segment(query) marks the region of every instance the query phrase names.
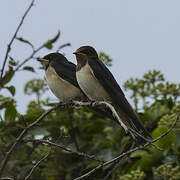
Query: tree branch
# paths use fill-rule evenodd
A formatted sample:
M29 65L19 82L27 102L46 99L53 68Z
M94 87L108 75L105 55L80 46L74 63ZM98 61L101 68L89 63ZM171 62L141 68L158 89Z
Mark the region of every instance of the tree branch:
M43 161L50 155L50 151L42 158L34 165L29 173L25 178L25 180L29 179L36 167L40 165L39 164Z
M38 52L45 47L46 47L47 43L52 43L56 42L60 35L60 31L58 31L58 34L57 32L56 36L44 43L36 49L32 48L33 51L32 52L29 56L30 57L28 57L21 62L16 68L14 71L18 71L21 67L31 59L35 57L33 56Z
M115 117L118 121L120 123L121 127L123 127L126 132L128 132L128 128L126 126L120 119L117 113L114 108L110 103L103 101L86 102L74 101L75 106L76 105L83 106L90 106L94 107L102 105L104 105L110 109Z
M108 179L111 175L114 171L115 172L120 165L122 161L127 155L122 158L120 159L119 160L115 165L107 174L104 178L103 180L108 180ZM135 146L135 142L133 142L130 148L130 150L134 148Z
M18 71L21 67L31 59L33 58L35 54L45 47L45 44L42 45L37 48L38 49L33 50L33 52L28 56L30 57L28 57L22 62L18 65L14 71Z
M0 178L0 180L15 180L13 178L7 177L4 177Z
M62 149L67 152L76 154L80 156L82 156L89 159L97 161L103 163L104 161L97 158L93 155L89 155L85 153L76 151L72 151L71 149L67 148L62 145L54 143L48 140L32 139L26 139L22 141L25 142L34 142L39 143L46 144L52 147L56 147Z
M11 46L15 39L17 35L17 34L19 31L24 21L24 20L34 4L34 1L36 0L32 0L32 1L27 9L24 14L15 32L9 44L8 45L4 61L2 66L0 78L0 82L2 80L3 74L7 60L9 53L11 49Z

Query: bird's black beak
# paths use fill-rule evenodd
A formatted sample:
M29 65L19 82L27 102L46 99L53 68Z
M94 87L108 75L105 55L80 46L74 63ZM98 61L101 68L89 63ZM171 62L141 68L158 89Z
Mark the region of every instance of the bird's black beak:
M45 59L41 58L43 59L37 59L37 61L42 62L40 63L44 66L42 67L46 69L48 67L49 63L49 61Z
M41 62L41 59L39 58L35 59L40 62Z
M78 53L77 52L73 52L73 54L78 55Z
M50 62L48 60L41 58L43 59L37 59L37 61L41 62L43 64L48 64Z

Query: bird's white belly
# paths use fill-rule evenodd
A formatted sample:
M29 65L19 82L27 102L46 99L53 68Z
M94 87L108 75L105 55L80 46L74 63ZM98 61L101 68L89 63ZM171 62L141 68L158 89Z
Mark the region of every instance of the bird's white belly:
M87 62L87 64L78 71L76 72L76 76L78 83L80 87L83 91L88 97L88 98L92 100L96 100L103 101L101 100L107 101L111 101L111 99L108 94L96 78L93 73L90 67Z
M55 71L50 65L46 71L46 76L47 83L49 87L55 96L61 100L62 102L67 101L75 99L80 97L83 96L80 90L73 85L66 81L60 78Z

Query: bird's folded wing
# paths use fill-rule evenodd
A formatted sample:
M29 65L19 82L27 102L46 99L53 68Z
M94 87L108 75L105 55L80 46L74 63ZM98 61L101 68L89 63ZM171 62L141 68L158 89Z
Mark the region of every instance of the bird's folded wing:
M58 75L59 76L63 79L74 85L75 87L80 88L77 82L76 77L76 65L68 61L64 61L60 62L51 62L51 65L55 70Z
M133 110L131 106L128 102L123 92L118 84L112 74L104 64L99 60L96 60L98 61L91 59L93 60L89 60L88 62L95 76L100 83L108 93L111 97L114 103L120 107L123 112L127 115L138 129L143 131L148 136L149 136L142 123L138 118Z

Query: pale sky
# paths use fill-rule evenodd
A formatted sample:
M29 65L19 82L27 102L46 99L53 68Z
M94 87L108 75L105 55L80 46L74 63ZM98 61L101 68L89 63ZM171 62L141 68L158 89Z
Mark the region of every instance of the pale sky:
M64 49L67 58L75 63L75 58L72 52L83 45L90 45L96 48L97 51L105 51L113 60L113 65L110 69L113 74L121 86L125 81L131 77L140 77L146 72L151 69L161 70L168 81L179 83L180 72L180 13L179 9L180 5L180 0L114 0L110 1L100 0L60 0L54 0L50 1L40 0L36 0L34 6L26 19L18 36L22 36L38 46L56 34L59 28L61 31L61 38L56 47L64 43L69 42L73 45ZM1 24L0 31L0 64L1 66L5 55L6 48L24 12L31 0L1 0L0 13L0 20ZM25 111L27 102L35 97L23 96L23 89L25 82L33 78L43 78L44 74L43 71L38 70L39 64L35 62L26 64L32 64L38 72L35 74L27 72L18 72L12 82L17 88L16 96L18 107L22 113ZM28 56L31 51L29 47L16 41L12 47L11 56L21 61ZM44 50L39 53L38 56L43 56L51 51ZM47 95L55 99L51 92ZM3 91L5 96L10 94Z

